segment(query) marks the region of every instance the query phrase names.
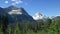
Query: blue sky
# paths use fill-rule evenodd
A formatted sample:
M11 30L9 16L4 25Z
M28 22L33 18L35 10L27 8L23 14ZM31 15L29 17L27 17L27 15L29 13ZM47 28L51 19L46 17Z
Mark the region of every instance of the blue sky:
M32 16L37 12L39 12L43 14L44 15L51 17L51 16L60 15L60 0L17 0L17 2L20 1L22 2L13 4L14 2L14 0L13 1L9 0L0 0L0 7L4 7L5 8L12 5L12 4L17 7L22 7Z

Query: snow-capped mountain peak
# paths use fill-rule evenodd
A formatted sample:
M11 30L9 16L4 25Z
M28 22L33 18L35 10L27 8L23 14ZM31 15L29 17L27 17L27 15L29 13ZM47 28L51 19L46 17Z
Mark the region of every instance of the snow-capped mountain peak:
M39 16L42 16L42 14L38 12L34 15L41 17Z
M37 12L33 17L34 20L38 20L46 18L46 16L41 14L42 13Z

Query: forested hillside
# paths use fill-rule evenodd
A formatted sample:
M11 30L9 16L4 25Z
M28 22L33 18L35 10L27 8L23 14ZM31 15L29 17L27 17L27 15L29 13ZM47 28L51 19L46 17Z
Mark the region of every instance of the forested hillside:
M56 21L57 20L53 20L49 18L48 18L45 23L42 23L42 21L38 21L37 23L32 23L28 21L24 22L26 23L18 22L18 21L14 24L9 24L8 21L8 17L7 13L4 13L3 16L0 16L0 34L60 34L60 19Z

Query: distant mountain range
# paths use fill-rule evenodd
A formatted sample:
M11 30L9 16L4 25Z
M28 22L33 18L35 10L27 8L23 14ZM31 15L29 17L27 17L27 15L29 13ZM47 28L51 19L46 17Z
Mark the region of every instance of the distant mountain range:
M56 16L52 18L53 21L57 21L60 20L60 16Z
M5 13L3 12L7 12L8 13L8 17L9 23L22 22L23 23L27 21L32 22L36 22L40 20L44 21L44 22L49 18L47 16L43 15L40 13L39 12L34 15L35 16L31 16L23 9L25 8L18 8L14 6L9 6L11 7L3 8L0 7L0 16L1 16ZM60 19L60 16L56 16L52 18L52 20L56 20Z
M49 17L46 16L41 14L42 13L37 12L33 17L33 19L37 21L41 21L45 22ZM58 16L53 16L49 19L52 19L54 21L55 20L56 21L60 19L60 15L56 15Z

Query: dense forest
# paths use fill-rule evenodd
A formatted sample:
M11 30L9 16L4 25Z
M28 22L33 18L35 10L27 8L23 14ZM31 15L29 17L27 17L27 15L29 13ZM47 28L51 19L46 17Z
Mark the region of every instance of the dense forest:
M43 23L40 21L39 21L36 23L32 23L28 21L27 21L24 23L18 22L18 21L14 24L9 24L8 22L8 18L7 13L3 13L5 14L2 16L0 16L0 34L60 34L60 19L56 21L55 20L51 20L50 18L47 19L45 23Z

